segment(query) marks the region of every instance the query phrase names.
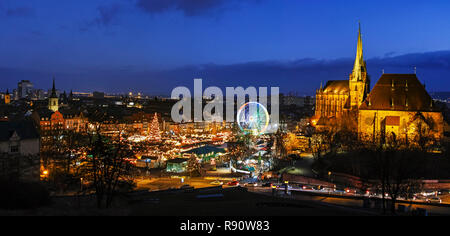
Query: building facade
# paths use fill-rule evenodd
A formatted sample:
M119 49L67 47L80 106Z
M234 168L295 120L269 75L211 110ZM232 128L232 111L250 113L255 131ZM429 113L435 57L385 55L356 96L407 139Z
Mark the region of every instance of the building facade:
M415 74L383 74L370 92L370 81L363 55L361 29L359 29L356 57L353 70L349 80L340 80L328 81L325 87L321 86L316 93L316 105L315 116L312 123L318 128L334 128L340 125L352 126L352 130L357 130L359 138L384 143L388 141L412 143L416 143L423 139L436 140L443 138L444 130L444 123L443 114L433 105L433 100Z
M414 143L426 138L437 140L443 139L444 127L444 123L443 114L435 107L432 99L415 74L383 74L371 92L359 108L358 131L361 138L377 141L400 141L408 143Z
M341 118L345 112L352 110L357 110L359 106L366 97L370 90L370 79L367 73L366 64L363 57L363 49L361 33L361 28L359 28L358 36L357 51L353 70L350 76L349 80L336 80L328 81L324 87L321 85L320 89L316 91L316 98L315 117L319 124L324 125L325 121L331 118Z
M39 181L40 155L39 157L40 143L39 134L31 120L24 120L23 121L9 122L0 122L0 178L17 179L28 181Z
M29 98L31 95L33 88L33 84L28 80L23 80L18 83L18 97L19 99L24 98Z

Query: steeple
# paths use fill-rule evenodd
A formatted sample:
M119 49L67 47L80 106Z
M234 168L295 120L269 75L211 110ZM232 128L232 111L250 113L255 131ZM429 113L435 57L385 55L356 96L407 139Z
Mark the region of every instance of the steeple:
M361 24L359 23L358 37L357 48L356 56L353 71L355 81L356 80L360 80L362 79L360 76L360 72L366 72L366 67L363 56L363 48L361 32Z
M49 98L49 100L48 109L53 111L54 112L58 111L59 107L59 100L56 94L55 81L54 77L53 79L53 85L51 95Z
M370 79L367 74L366 64L363 57L363 48L361 28L361 24L359 23L358 35L356 55L354 66L352 73L350 76L349 86L350 88L350 106L357 109L368 95L370 88Z
M52 92L50 98L57 98L55 86L55 79L53 76L53 83Z

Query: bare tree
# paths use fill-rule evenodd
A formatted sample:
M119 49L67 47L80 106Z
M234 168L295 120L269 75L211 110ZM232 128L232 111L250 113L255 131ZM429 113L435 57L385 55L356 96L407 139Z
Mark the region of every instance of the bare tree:
M377 177L378 182L381 189L383 202L383 211L385 214L388 206L392 214L395 214L395 208L397 200L400 196L406 197L411 196L412 192L420 188L420 174L423 167L426 154L417 150L401 150L393 148L386 149L378 148L374 150L371 150L371 154L369 158L373 158L373 162L368 162L369 165L364 168L370 168L374 171L369 175ZM390 206L387 205L386 195L390 196Z
M131 173L131 165L126 160L126 158L134 156L134 153L126 138L122 137L122 131L120 131L118 136L115 138L104 137L101 133L101 126L98 124L95 134L96 135L90 134L90 146L88 150L88 165L84 172L84 178L92 182L92 187L95 191L97 199L97 207L102 209L104 205L108 209L111 205L119 187L123 185L130 187L132 186L132 181L129 174Z
M276 155L281 159L287 156L287 151L286 146L284 142L286 136L287 135L280 131L279 129L275 134L274 137L275 141Z

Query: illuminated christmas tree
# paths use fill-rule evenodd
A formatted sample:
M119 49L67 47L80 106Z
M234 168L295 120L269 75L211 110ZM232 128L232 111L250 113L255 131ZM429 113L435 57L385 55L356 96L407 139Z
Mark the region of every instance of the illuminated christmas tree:
M161 139L161 137L159 125L157 113L155 113L154 117L150 126L149 139L153 141L160 141Z

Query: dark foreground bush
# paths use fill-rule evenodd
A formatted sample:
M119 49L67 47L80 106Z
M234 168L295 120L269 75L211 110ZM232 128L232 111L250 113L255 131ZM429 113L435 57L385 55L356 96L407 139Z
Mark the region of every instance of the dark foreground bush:
M49 192L46 187L39 183L30 183L14 181L10 181L0 180L0 208L3 209L13 210L16 209L27 209L39 207L50 203L50 199Z

